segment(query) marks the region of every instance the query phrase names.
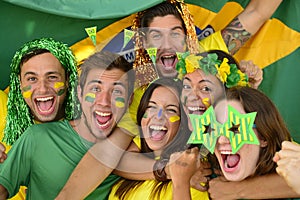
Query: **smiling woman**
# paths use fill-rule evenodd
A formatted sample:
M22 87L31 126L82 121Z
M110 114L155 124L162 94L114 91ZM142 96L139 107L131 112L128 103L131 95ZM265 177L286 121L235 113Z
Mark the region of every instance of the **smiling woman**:
M142 98L138 109L137 118L141 140L141 146L140 153L142 153L148 157L164 162L169 159L172 153L185 150L187 148L186 144L190 134L189 133L186 122L187 119L180 101L180 94L182 86L180 82L167 78L163 78L155 81L149 85ZM172 180L176 177L172 177L172 179L163 181L154 180L136 181L125 179L121 179L113 188L109 198L110 200L121 199L172 199L172 192L176 189L172 186L174 182ZM208 199L208 193L191 189L191 194L194 199ZM182 181L179 177L177 180Z
M247 87L234 87L227 90L226 99L221 100L216 103L215 108L216 118L218 122L223 123L229 118L227 108L232 107L243 116L247 114L255 112L257 113L254 121L254 126L251 126L242 136L242 130L244 127L240 124L236 124L236 129L231 128L230 131L234 131L234 135L236 136L240 135L244 143L236 153L234 151L234 145L231 139L226 135L221 135L217 140L215 151L214 151L226 180L235 181L240 181L248 177L274 173L276 168L276 164L272 159L276 152L281 149L281 143L286 140L291 140L290 134L281 116L276 107L266 95L255 89ZM246 141L245 134L249 134L252 129L259 142L258 144L254 144L249 141Z

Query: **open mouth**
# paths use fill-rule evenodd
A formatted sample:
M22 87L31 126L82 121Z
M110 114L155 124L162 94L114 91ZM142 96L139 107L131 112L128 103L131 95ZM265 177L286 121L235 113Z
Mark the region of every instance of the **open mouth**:
M158 141L163 139L163 138L166 134L168 130L166 127L157 125L151 125L149 128L150 138L153 140Z
M206 110L206 108L201 106L190 106L186 107L188 108L189 115L190 114L202 115Z
M95 116L97 123L97 124L100 128L101 129L105 129L109 127L111 119L112 119L112 113L108 112L105 112L95 111Z
M55 99L52 95L51 97L43 97L35 98L35 100L34 100L36 105L38 109L38 112L43 115L47 115L52 113L54 109L54 105Z
M231 151L221 151L221 155L223 162L224 169L226 172L230 172L234 170L238 165L240 161L240 155L238 154L232 154Z
M167 55L165 56L161 56L161 61L163 64L166 70L176 69L175 68L175 66L177 62L177 56L175 55Z

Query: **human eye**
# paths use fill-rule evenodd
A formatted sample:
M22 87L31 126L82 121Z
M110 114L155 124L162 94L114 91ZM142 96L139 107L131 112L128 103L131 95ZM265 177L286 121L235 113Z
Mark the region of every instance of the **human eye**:
M235 125L233 124L231 128L229 128L229 131L234 132L232 133L236 134L240 133L239 128L240 125L239 124Z
M174 38L178 38L182 35L178 32L171 32L171 37Z
M51 81L55 81L59 79L59 77L55 75L52 75L48 76L48 79Z
M123 96L123 91L119 89L114 89L112 93L115 95L121 96L122 94Z
M157 32L153 32L151 33L150 34L150 38L153 40L157 40L161 39L162 36L161 33Z
M29 82L33 82L37 81L37 78L33 76L30 76L26 78L26 81Z
M90 86L89 90L92 92L100 92L101 90L101 88L97 85L94 85Z
M191 87L189 84L188 84L183 84L183 89L187 90L192 88Z
M178 109L174 108L168 108L165 110L169 113L173 114L177 114L178 113Z
M200 90L206 92L211 92L213 90L211 88L207 86L203 86L203 88L202 86Z

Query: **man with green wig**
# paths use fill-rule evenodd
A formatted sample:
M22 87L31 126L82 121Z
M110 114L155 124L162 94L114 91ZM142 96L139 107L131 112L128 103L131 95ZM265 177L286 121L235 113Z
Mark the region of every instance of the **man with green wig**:
M64 118L70 120L77 117L79 106L75 91L78 78L75 58L68 46L51 38L43 38L33 40L24 44L15 54L12 60L11 67L10 82L7 105L7 114L3 140L5 148L0 144L1 150L5 149L9 150L11 145L18 139L27 128L33 124L56 121ZM17 195L16 199L25 199L23 192ZM2 150L0 160L5 160L6 155Z

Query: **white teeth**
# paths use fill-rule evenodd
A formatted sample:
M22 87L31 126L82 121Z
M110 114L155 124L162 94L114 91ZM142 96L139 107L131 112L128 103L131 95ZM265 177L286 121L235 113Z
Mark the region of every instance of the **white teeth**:
M206 108L198 107L189 107L187 108L191 111L204 111L205 109Z
M53 99L53 97L39 97L41 98L36 98L37 101L48 101Z
M176 57L174 55L171 55L167 56L161 56L166 59L172 58Z
M103 117L110 116L112 114L110 113L105 113L97 111L95 111L96 114Z
M232 151L231 151L223 150L225 151L220 151L221 154L225 154L228 155L232 154Z
M151 129L159 131L160 130L164 131L168 129L167 128L162 126L151 125L150 128Z

